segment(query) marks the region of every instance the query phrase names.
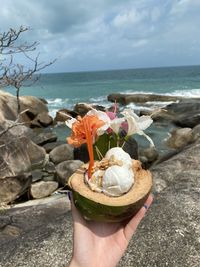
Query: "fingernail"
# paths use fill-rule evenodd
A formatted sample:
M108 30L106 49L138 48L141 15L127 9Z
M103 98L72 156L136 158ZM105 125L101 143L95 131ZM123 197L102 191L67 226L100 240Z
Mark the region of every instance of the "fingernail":
M148 209L148 205L144 204L143 207L147 210Z
M71 201L71 192L69 191L68 190L67 194L70 201Z

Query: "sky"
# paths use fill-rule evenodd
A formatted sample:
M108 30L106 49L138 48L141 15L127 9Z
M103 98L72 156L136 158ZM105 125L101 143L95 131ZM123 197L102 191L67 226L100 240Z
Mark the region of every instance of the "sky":
M22 25L30 28L30 30L21 36L21 41L37 41L40 43L36 50L40 53L40 61L47 62L58 59L53 65L44 70L47 72L63 72L86 71L152 67L167 66L200 65L200 36L199 32L200 24L200 0L55 0L1 0L0 33L4 32L11 28L17 29ZM23 56L19 60L23 65Z

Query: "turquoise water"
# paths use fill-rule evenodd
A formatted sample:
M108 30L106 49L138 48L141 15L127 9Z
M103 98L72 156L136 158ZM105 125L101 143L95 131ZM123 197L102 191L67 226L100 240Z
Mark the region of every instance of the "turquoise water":
M120 70L100 71L88 72L66 73L42 74L38 82L29 87L21 88L20 93L22 95L32 95L44 98L48 101L49 110L51 115L55 116L57 110L64 108L72 109L77 102L87 102L107 106L107 107L111 105L111 103L107 101L107 95L118 92L125 93L152 93L172 95L178 95L192 97L200 97L200 66L188 66L186 67L172 67L158 68L136 69ZM164 151L163 142L168 136L171 126L165 125L157 127L155 125L147 131L156 142L159 147ZM141 106L131 104L128 106L136 110L145 109L157 106L162 107L169 103L149 103L149 105ZM57 126L54 130L58 133L59 139L64 140L69 133L65 126ZM15 94L15 89L6 89L11 92ZM146 141L142 140L142 144L146 145Z
M30 87L25 87L21 89L21 95L32 95L44 98L48 101L51 114L55 115L56 111L61 108L67 108L71 109L75 103L80 102L98 103L107 106L111 105L107 100L107 94L118 92L125 93L152 93L189 96L200 96L200 66L188 66L186 67L173 67L157 68L137 69L121 70L101 71L87 72L67 73L45 74L41 75L39 81ZM13 92L15 90L8 90Z

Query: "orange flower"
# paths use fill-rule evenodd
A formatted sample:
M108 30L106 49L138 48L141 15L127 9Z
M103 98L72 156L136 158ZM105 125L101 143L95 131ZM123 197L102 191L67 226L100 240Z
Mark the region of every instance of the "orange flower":
M86 131L85 126L87 123L87 129L92 137L92 143L95 139L97 134L97 130L105 124L105 122L99 119L97 116L93 115L87 115L73 123L72 128L72 132L71 136L67 138L68 143L76 147L78 147L83 144L86 143L87 143L86 136Z
M88 150L90 161L88 172L88 176L90 179L91 175L92 168L94 165L94 160L93 149L92 145L94 140L95 140L97 134L97 130L105 124L105 122L99 119L97 116L93 115L87 115L73 123L72 128L72 132L71 136L67 138L68 143L76 147L77 147L85 143L87 143Z

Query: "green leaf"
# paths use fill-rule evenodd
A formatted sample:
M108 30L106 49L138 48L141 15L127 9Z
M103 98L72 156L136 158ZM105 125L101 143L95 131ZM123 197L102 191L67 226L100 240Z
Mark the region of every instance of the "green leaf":
M114 133L110 134L104 133L106 134L101 135L98 139L93 146L94 155L94 159L97 160L101 160L101 158L105 156L106 153L110 148L119 146L120 142L119 136ZM102 156L99 156L100 155Z

